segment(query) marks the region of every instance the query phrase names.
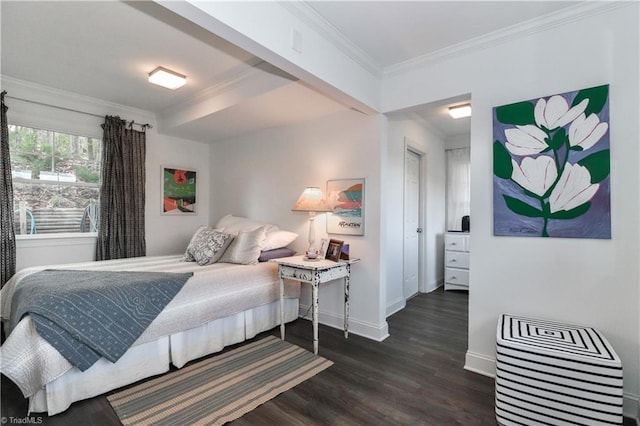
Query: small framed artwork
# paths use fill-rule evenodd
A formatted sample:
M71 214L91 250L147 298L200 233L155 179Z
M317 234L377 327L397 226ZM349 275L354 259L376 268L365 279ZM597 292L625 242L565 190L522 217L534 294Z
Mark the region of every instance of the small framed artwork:
M351 179L331 180L327 181L327 201L333 211L327 214L327 233L332 234L357 235L364 235L365 186L365 179Z
M331 239L328 244L327 252L325 258L325 259L330 260L337 262L340 258L344 242L340 240Z
M195 170L170 166L161 166L161 203L161 214L166 215L197 215L197 171Z

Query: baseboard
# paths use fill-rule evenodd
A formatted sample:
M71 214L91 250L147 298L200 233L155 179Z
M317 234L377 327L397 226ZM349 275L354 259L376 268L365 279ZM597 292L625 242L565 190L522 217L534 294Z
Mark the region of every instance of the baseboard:
M425 293L429 293L434 291L438 289L440 287L444 285L444 280L445 279L441 278L436 281L428 284L422 289L421 288L421 292Z
M467 351L465 357L465 362L464 369L480 374L485 376L494 378L496 370L496 363L495 358L488 357L486 356L469 351Z
M465 362L464 369L469 371L489 377L495 378L496 370L496 363L495 358L489 357L469 351L467 351L465 357ZM640 396L628 393L623 393L623 412L624 416L634 419L637 425L640 425Z
M429 293L434 291L443 286L444 284L444 279L442 278L437 281L428 285L426 289L425 288L425 293Z
M635 419L636 425L640 425L640 396L626 393L623 396L623 413L625 417L629 417Z
M406 306L406 300L404 299L400 299L395 302L388 306L387 305L386 313L386 317L388 317L401 310Z
M350 316L349 321L349 333L354 334L373 340L381 342L382 341L389 337L388 324L385 320L383 324L377 325L359 320ZM343 330L344 326L344 317L320 311L318 318L318 323L337 329ZM299 308L299 316L307 320L312 320L310 306L300 305Z

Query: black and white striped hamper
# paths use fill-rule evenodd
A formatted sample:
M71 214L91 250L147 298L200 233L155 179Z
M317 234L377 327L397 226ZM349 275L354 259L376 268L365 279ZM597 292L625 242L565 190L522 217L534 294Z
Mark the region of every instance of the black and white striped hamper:
M500 425L620 425L623 421L623 373L620 359L602 334L593 328L503 314L498 320L496 350L496 389L495 399L497 420Z

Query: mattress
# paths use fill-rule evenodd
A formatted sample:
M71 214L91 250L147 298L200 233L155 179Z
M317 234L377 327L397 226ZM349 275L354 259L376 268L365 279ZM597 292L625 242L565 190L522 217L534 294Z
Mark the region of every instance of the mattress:
M189 279L183 288L156 318L134 344L138 345L200 326L206 323L279 300L279 282L276 265L271 263L260 263L256 265L239 265L223 263L201 266L193 262L181 262L181 255L121 259L97 262L86 262L59 266L65 269L127 271L194 272L193 277ZM29 316L25 316L12 330L5 329L8 336L0 351L0 371L15 383L27 398L72 368L71 364L35 332L35 328ZM55 269L54 265L26 269L18 272L0 291L0 315L6 325L10 315L12 295L25 276L44 269ZM299 298L300 288L296 282L287 282L285 288L285 298Z

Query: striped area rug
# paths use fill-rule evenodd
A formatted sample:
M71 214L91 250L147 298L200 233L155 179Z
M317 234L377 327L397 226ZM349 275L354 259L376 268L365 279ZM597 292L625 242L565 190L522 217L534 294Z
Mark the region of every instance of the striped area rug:
M238 418L267 401L331 366L332 362L272 336L244 345L233 350L207 359L108 396L108 400L124 425L220 425Z

